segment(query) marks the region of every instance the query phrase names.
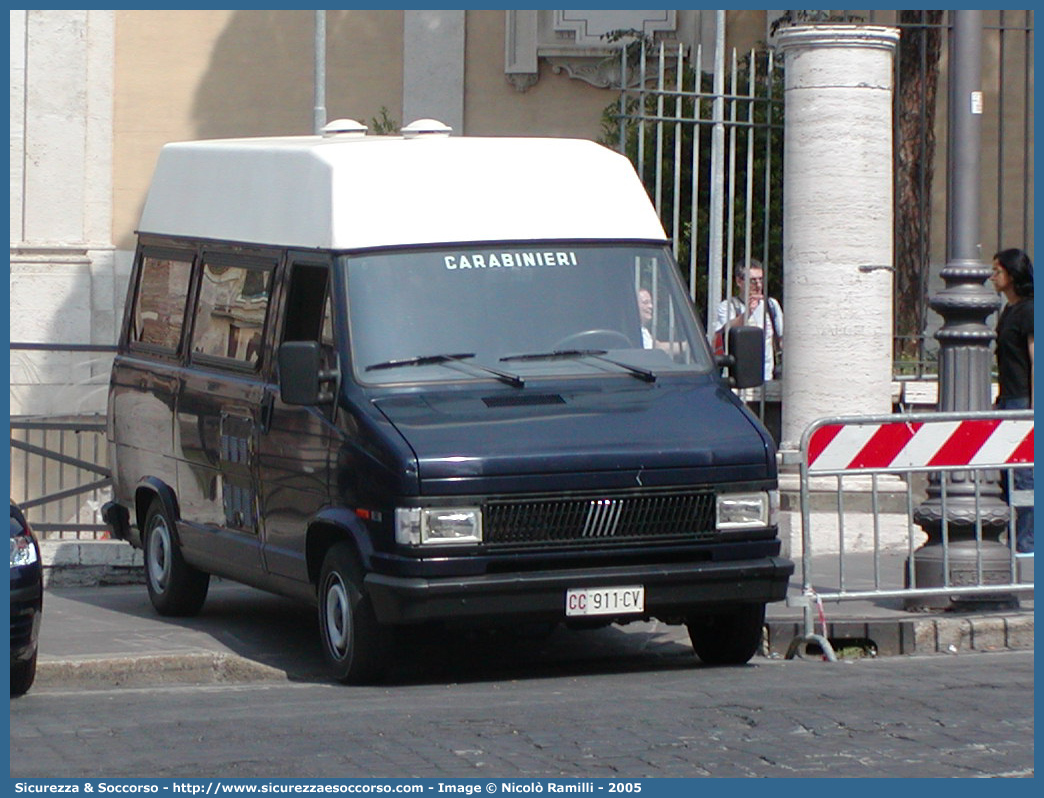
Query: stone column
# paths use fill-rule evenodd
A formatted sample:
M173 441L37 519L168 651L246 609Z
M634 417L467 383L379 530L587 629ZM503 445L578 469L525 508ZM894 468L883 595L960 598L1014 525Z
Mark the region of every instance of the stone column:
M11 340L15 342L113 344L123 305L123 287L115 278L114 252L111 240L112 190L114 11L82 10L29 10L11 12L11 250ZM78 354L57 356L43 353L13 352L11 360L11 414L71 414L104 411L109 358Z
M891 412L893 247L893 187L892 134L893 56L900 34L893 28L854 25L795 26L780 33L778 43L785 56L784 265L785 358L781 449L795 448L810 422L825 416L881 414Z

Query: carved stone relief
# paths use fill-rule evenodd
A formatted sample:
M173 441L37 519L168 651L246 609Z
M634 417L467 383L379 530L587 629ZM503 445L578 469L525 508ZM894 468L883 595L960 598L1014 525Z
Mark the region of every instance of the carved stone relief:
M508 10L506 14L505 77L518 91L525 91L536 83L539 77L539 59L546 59L556 74L562 73L601 88L620 86L619 51L626 42L609 42L606 36L616 30L639 30L655 41L676 42L682 33L679 16L701 13L669 10Z
M606 42L604 37L611 32L619 30L638 30L652 36L659 32L673 32L676 26L675 21L676 12L671 10L557 10L550 12L553 16L553 29L556 34L564 34L563 38L572 39L575 44L583 46L604 46Z

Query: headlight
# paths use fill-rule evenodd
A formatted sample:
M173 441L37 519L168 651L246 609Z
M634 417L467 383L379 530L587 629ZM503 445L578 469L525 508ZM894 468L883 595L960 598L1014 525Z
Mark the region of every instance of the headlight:
M18 535L20 536L10 538L10 565L12 568L17 567L23 567L36 563L38 558L36 548L29 537Z
M717 498L716 526L718 530L740 530L762 528L775 524L778 510L778 493L774 491L763 491L755 493L720 494Z
M452 545L478 543L482 542L482 517L480 508L472 507L435 507L431 508L396 508L396 542L405 545Z

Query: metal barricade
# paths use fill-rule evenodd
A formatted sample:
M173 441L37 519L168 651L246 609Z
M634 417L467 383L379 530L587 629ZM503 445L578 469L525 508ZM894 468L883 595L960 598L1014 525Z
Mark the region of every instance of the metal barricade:
M828 637L822 602L901 598L909 604L932 599L983 601L1034 590L1032 582L1018 581L1019 561L1034 555L1015 552L1017 508L1033 507L1033 491L1013 489L1016 470L1033 466L1033 410L967 413L941 412L818 419L806 429L800 445L801 595L787 600L790 605L803 607L803 633L791 642L786 657L793 658L802 645L817 644L828 661L837 659ZM900 548L886 550L882 525L882 494L886 492L905 518L905 551L893 528L890 540ZM869 544L860 551L863 560L870 559L869 573L853 574L854 553L848 528L853 520L870 523ZM813 529L813 493L818 500L834 498L837 530L828 530L826 538ZM870 498L857 520L845 505L857 491ZM906 559L899 573L886 574L881 561L905 553ZM816 616L822 624L822 634L815 633Z

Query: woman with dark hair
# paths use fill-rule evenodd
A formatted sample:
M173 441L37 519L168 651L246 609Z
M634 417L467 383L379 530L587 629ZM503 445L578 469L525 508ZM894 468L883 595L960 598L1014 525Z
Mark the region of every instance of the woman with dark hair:
M996 350L998 371L999 393L996 405L998 409L1020 409L1033 408L1034 317L1033 312L1033 265L1027 254L1020 249L1006 249L995 254L990 279L996 291L1004 296L1006 302L997 324ZM1033 552L1033 507L1017 508L1016 523L1016 547L1019 552ZM1014 489L1033 491L1033 469L1016 469L1014 473Z

